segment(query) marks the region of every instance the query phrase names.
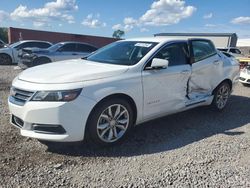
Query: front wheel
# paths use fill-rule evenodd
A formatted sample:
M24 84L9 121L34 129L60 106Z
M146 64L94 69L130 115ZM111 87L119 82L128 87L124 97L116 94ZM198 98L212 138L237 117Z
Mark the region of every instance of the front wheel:
M220 111L224 109L226 105L231 92L231 90L230 85L226 82L221 83L215 90L214 93L214 98L212 104L212 106L216 109Z
M9 65L13 62L12 61L11 57L7 54L0 54L0 65Z
M51 63L51 60L49 58L45 57L39 57L34 60L32 65L30 66L36 66L44 64Z
M122 99L115 98L100 103L92 112L89 119L88 124L89 131L87 132L91 135L90 136L94 142L100 145L106 145L106 146L115 144L123 140L129 131L133 123L133 114L132 109L130 105L127 101Z

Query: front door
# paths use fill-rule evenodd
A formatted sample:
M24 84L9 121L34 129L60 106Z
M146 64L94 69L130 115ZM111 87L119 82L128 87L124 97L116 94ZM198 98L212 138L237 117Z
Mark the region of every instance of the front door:
M76 43L68 43L66 44L65 44L56 51L53 57L53 61L58 61L72 59L80 58L80 56L76 50Z
M142 73L143 86L144 94L144 118L149 119L153 117L162 115L177 111L185 107L185 101L187 93L187 85L189 78L191 74L191 67L188 60L188 50L186 42L179 42L170 44L169 44L162 48L148 63ZM164 69L150 69L151 63L153 58L158 58L165 59L169 61L168 67Z

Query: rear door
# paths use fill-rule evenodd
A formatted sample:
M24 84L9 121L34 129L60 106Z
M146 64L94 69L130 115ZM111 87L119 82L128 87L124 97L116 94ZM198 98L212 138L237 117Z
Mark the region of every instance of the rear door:
M189 41L190 46L190 50L193 57L192 62L192 73L189 82L189 97L191 98L204 95L204 96L209 95L210 95L215 87L220 83L223 76L223 62L217 52L212 42L208 40L198 39L194 39Z
M146 66L142 73L143 88L144 94L144 118L149 119L153 117L177 111L185 107L185 104L187 92L187 86L188 80L191 74L191 66L189 63L187 43L185 42L177 42L170 44L168 44L157 52L149 61ZM153 58L165 59L169 61L168 67L164 69L150 69L151 63Z

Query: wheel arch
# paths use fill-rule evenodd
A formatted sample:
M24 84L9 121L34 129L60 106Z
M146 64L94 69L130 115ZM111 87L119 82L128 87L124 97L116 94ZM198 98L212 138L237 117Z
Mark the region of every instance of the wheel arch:
M96 104L92 109L89 114L86 122L86 127L84 133L84 138L89 136L88 135L87 133L89 128L90 127L88 127L91 116L97 107L103 103L104 102L108 100L114 99L115 98L124 99L130 103L128 104L130 104L134 114L133 119L133 124L134 126L137 119L137 108L136 104L131 96L128 95L123 93L114 93L116 94L111 94L107 96L106 96L97 102Z
M97 102L97 103L93 108L90 113L88 119L89 121L89 118L92 113L95 109L96 108L102 103L105 101L110 100L115 98L124 99L130 103L128 104L130 104L134 114L132 115L134 115L133 124L135 124L137 117L137 107L135 102L132 97L126 94L122 93L114 93L116 94L111 94L107 96L106 96Z
M231 91L232 89L232 85L233 85L232 81L228 78L225 79L219 83L215 89L213 90L212 94L214 94L214 93L218 87L219 86L223 83L225 82L229 84L230 88Z
M10 57L11 61L12 65L13 63L13 58L10 54L3 52L1 52L0 55L6 55Z

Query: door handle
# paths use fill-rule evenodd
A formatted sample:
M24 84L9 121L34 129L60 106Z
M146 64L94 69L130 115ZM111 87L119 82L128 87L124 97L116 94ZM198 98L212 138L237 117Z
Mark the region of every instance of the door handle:
M72 55L79 55L76 53L72 53Z
M191 71L187 70L184 70L180 72L183 74L187 74Z
M218 60L216 60L212 63L215 65L219 65L220 61Z

